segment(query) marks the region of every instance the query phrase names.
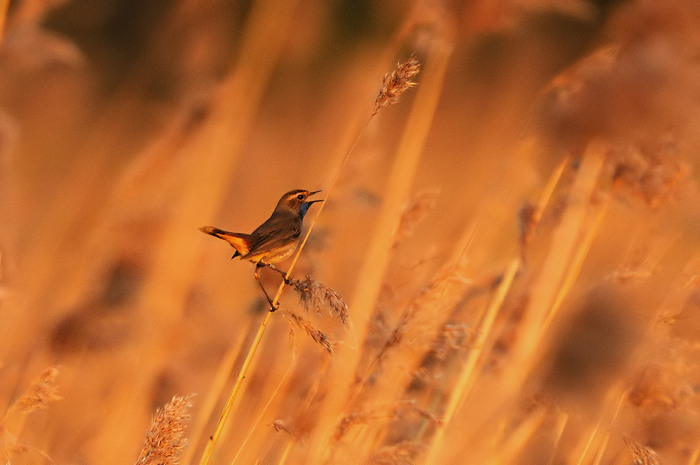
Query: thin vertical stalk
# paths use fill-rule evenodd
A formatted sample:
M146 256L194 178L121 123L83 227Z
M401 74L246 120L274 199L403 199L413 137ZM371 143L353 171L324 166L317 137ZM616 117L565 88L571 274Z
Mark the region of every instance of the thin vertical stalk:
M499 310L512 283L520 264L520 259L512 259L499 286L484 316L477 332L477 337L473 344L473 348L470 352L466 363L454 388L451 392L443 419L438 426L432 441L425 464L430 465L437 463L439 453L442 449L447 428L473 383L474 369L483 349Z
M605 451L608 445L610 437L610 427L605 432L602 438L598 447L598 450L593 460L591 465L600 465ZM628 397L628 392L624 391L620 395L618 400L613 414L609 421L611 425L617 418L626 398Z
M569 205L552 240L551 250L542 267L542 271L533 287L529 304L522 323L522 333L513 349L512 369L505 374L504 385L514 390L518 389L523 378L529 372L531 365L535 359L534 355L544 334L543 323L555 315L556 304L563 296L561 291L566 282L568 271L576 254L576 248L581 246L582 234L592 198L598 186L598 180L603 168L607 146L604 141L592 141L587 147L569 196Z
M184 453L181 461L185 464L191 463L195 453L198 442L195 442L202 436L205 429L218 400L224 390L226 384L238 355L241 352L242 344L245 339L235 344L231 344L218 368L215 376L210 388L199 409L200 410L192 427L190 437L192 438L189 446Z
M200 465L204 465L208 464L211 458L212 454L217 442L220 437L242 384L243 379L245 378L261 340L271 316L273 312L266 312L265 316L253 341L240 370L236 381L228 398L225 406L221 414L215 430L212 436L208 440L204 451L199 463Z
M355 293L350 302L353 313L354 327L364 333L355 335L355 340L363 340L363 335L367 329L370 315L379 294L381 283L389 262L389 255L393 242L394 233L399 224L402 206L409 194L432 122L442 90L446 71L451 55L451 47L442 44L434 46L426 61L420 85L416 93L413 107L402 136L387 184L386 195L373 233L367 235L371 238L365 248L365 262L360 271ZM315 430L317 434L311 439L310 453L315 463L321 463L328 452L327 444L334 429L334 424L340 416L345 402L351 394L356 367L360 356L360 350L338 352L336 362L332 370L332 377L337 388L330 391L324 400L326 414L322 416Z
M513 463L514 460L534 434L542 425L546 417L546 410L542 408L537 411L529 415L509 436L506 442L500 446L495 458L489 462L494 465L507 464Z
M234 153L238 153L239 143L251 120L254 111L263 93L264 87L282 50L291 23L292 13L299 0L277 3L273 0L259 0L254 2L245 33L238 66L228 83L229 91L240 92L247 97L239 101L228 98L239 107L235 114L239 124L226 124L216 128L216 132L225 131L233 131L235 135L232 142L235 147ZM226 421L261 340L272 313L267 312L250 347L224 409L221 414L213 435L209 439L199 463L203 465L208 464L214 448L222 432ZM219 147L218 154L223 150L230 151L231 147ZM220 171L219 163L215 163L211 168ZM167 293L153 291L155 295L167 295ZM198 201L201 195L188 196ZM248 103L241 108L241 102ZM264 74L262 80L260 74Z
M568 269L568 271L551 307L543 326L543 330L547 329L565 297L571 289L578 276L598 231L611 203L612 196L608 195L598 209L591 227L587 230L580 246L577 250Z
M261 422L264 414L266 413L272 404L282 387L288 379L292 371L296 364L293 355L293 362L289 364L283 376L276 387L274 391L269 398L265 406L263 407L256 420L248 429L248 433L241 443L236 454L232 460L231 465L236 463L252 436Z
M456 382L455 387L451 392L442 421L438 426L427 456L426 465L436 463L440 451L444 442L446 431L456 412L460 409L476 380L475 376L477 363L486 349L486 344L491 332L496 317L519 269L522 261L518 258L513 258L509 264L497 289L495 294L481 320L473 346ZM550 200L568 161L566 157L553 172L544 188L537 204L535 222L539 221Z
M569 420L569 415L560 411L558 414L559 416L557 423L556 430L556 434L552 446L552 454L550 460L548 461L548 465L553 464L556 456L556 452L560 443L562 437Z

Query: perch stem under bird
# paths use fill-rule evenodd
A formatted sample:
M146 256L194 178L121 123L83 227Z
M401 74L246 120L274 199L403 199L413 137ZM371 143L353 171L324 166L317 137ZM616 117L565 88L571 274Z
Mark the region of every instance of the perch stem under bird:
M270 306L270 311L275 311L278 307L268 293L260 280L259 270L263 267L269 267L282 275L286 283L289 284L286 273L275 267L274 264L283 261L293 255L299 245L304 217L312 204L323 200L307 200L311 196L319 192L297 189L285 193L280 199L271 216L250 234L230 232L211 226L206 226L199 228L202 232L227 241L235 250L232 259L237 257L250 261L256 265L254 275Z

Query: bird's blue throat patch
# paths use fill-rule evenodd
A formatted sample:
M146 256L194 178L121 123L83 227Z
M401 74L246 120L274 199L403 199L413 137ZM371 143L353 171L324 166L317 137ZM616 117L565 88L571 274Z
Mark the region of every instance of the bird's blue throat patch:
M300 218L303 220L308 210L312 203L308 202L305 202L301 204L299 212Z

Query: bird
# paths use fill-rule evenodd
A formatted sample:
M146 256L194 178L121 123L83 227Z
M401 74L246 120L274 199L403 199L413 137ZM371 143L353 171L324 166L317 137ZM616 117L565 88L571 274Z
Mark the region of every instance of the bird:
M225 240L235 249L232 259L237 258L248 260L256 265L254 275L270 306L270 311L275 311L278 307L268 293L260 280L259 269L266 266L276 271L282 275L286 284L290 284L286 273L275 267L275 264L283 261L292 256L299 246L303 222L305 216L312 204L324 201L322 200L308 200L308 198L322 191L312 191L301 189L294 189L282 195L270 217L250 234L230 232L211 226L204 226L198 229L206 234Z

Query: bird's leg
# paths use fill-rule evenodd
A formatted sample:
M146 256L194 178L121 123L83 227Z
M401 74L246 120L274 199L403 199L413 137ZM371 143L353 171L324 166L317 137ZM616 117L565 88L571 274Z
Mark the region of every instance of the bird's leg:
M292 283L291 282L287 277L287 272L281 270L277 268L272 264L266 264L269 268L281 274L283 278L286 285L290 285Z
M259 269L265 265L257 263L255 269L254 276L259 285L263 292L270 306L270 312L273 312L279 308L279 304L275 305L273 299L269 295L260 280Z

